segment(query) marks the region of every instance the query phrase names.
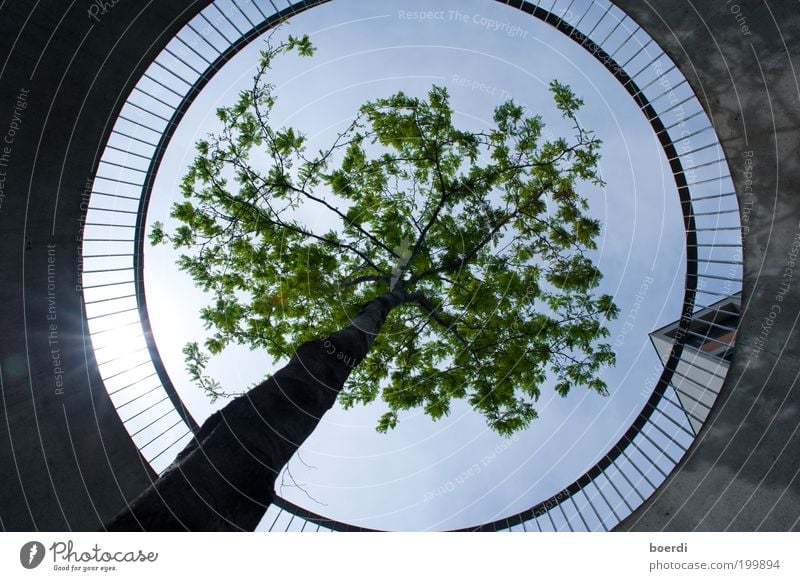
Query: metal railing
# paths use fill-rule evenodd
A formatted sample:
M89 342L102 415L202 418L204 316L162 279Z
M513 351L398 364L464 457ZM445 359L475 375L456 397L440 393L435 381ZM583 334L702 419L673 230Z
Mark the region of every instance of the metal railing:
M190 439L198 426L184 408L162 364L150 328L142 278L145 217L154 180L170 138L189 105L215 73L242 48L284 18L328 1L320 0L293 2L265 0L218 0L208 5L178 32L147 69L123 105L97 169L88 202L83 241L83 290L91 338L105 386L131 437L157 473L163 470ZM594 0L541 0L535 3L503 1L558 29L592 54L624 86L652 126L666 154L677 187L686 233L686 287L682 310L676 317L685 337L694 312L741 291L742 253L738 204L724 155L713 127L686 79L650 36L611 2ZM684 339L677 338L660 379L641 412L620 440L588 471L558 493L517 514L464 530L610 530L640 505L660 485L694 442L695 433L675 388L683 366L703 367L720 381L709 382L710 397L703 401L711 406L728 366L684 349ZM278 497L264 518L269 530L364 530L311 512Z

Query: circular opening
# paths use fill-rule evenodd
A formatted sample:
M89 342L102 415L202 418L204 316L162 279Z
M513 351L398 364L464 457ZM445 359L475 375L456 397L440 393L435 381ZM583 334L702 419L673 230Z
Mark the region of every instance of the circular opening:
M601 169L606 188L585 188L592 215L601 221L603 230L594 258L604 275L600 290L613 294L621 316L609 324L618 365L603 372L611 394L606 399L577 388L565 398L544 390L537 408L540 416L530 428L509 439L495 435L467 405L455 404L449 416L435 423L419 411L408 412L394 431L380 435L373 429L384 408L379 402L345 411L338 406L329 412L278 481L277 493L296 504L338 520L376 529L448 529L470 526L512 514L559 492L605 455L641 410L663 369L647 334L676 318L684 293L684 236L679 202L671 168L648 120L615 77L592 56L556 29L515 9L491 2L444 2L433 11L421 1L398 8L390 2L362 3L344 1L327 4L293 17L282 34L309 34L318 51L313 59L287 58L271 70L278 100L273 116L274 126L294 126L309 136L311 152L325 146L353 117L360 103L399 91L422 97L433 83L447 87L456 113L455 125L479 129L490 123L493 108L509 98L542 116L553 134L568 136L570 128L559 117L546 86L554 78L569 85L586 102L579 119L603 140ZM199 423L226 400L211 404L187 376L181 351L184 344L207 334L196 313L208 300L175 266L176 254L168 247L145 248L145 280L150 320L162 360L183 402ZM250 86L262 39L257 39L222 68L198 95L175 132L161 164L150 201L148 220L169 222L170 206L179 199L179 182L194 152L193 144L218 125L215 108L233 103L239 91ZM280 366L261 353L230 347L207 368L231 392L241 391ZM620 31L635 29L631 22L620 24Z
M510 95L525 105L536 104L550 68L558 68L556 78L569 81L593 109L596 123L610 129L602 169L608 182L608 163L629 176L632 182L603 192L601 206L591 194L592 208L605 227L597 259L605 273L604 285L622 308L609 339L618 353L617 373L623 376L582 427L574 421L588 398L558 414L557 401L547 402L556 428L535 441L497 442L478 423L469 437L443 451L431 447L431 441L447 445L470 420L454 413L449 422L423 425L412 416L400 428L415 429L412 445L370 451L362 442L347 456L340 443L331 454L322 446L315 454L337 460L338 477L347 476L347 462L368 462L378 481L358 472L351 481L319 476L319 468L298 467L320 491L342 493L326 506L304 494L310 489L284 486L261 522L264 530L349 530L353 521L376 528L453 528L467 522L483 530L610 530L655 491L685 453L713 405L725 375L737 328L742 257L738 208L727 165L714 130L685 78L657 44L622 12L606 0L577 0L521 4L519 12L492 1L429 11L425 6L368 10L362 6L339 0L327 22L319 12L314 38L333 45L324 66L297 68L279 79L287 95L303 83L318 82L308 94L299 94L290 111L319 112L321 89L339 109L323 113L349 116L346 103L360 104L370 93L357 93L390 81L387 93L396 91L398 81L423 87L419 70L448 81L459 120L479 126L492 105ZM98 367L109 396L135 444L156 472L162 471L191 439L196 425L173 386L180 374L179 357L168 374L158 349L180 348L180 336L153 342L151 318L174 327L190 326L197 318L176 321L171 310L149 314L144 290L158 271L159 256L145 247L146 225L170 204L169 169L179 174L194 139L183 122L184 143L163 159L186 110L217 71L249 45L282 17L303 13L324 3L303 1L280 8L270 1L219 0L205 7L168 43L139 80L116 121L93 182L82 243L84 304ZM332 44L336 29L357 30L361 24L390 21L380 42L367 47L351 34ZM337 420L337 438L360 429L369 443L370 409L336 419L335 410L325 420ZM420 482L400 490L408 501L392 512L384 505L373 508L387 482L407 484L410 473ZM381 474L379 463L409 449L426 463L416 473L398 461ZM655 153L650 167L637 155L656 145L653 133L633 127L641 119L648 121L667 157ZM252 62L241 61L240 68L223 68L232 86L245 81ZM201 125L225 91L217 90L195 117ZM190 290L176 281L169 294L191 303ZM209 412L206 401L189 402L200 420ZM656 214L660 200L662 221L648 229L643 216ZM399 71L403 75L369 75L369 66ZM653 324L668 323L650 335L659 357L654 359L647 335ZM158 168L166 193L152 190ZM632 211L634 218L613 229L616 218ZM171 257L161 257L163 269L174 273ZM677 283L686 267L682 304ZM263 359L251 355L252 369L262 369ZM501 45L515 58L497 59ZM374 56L382 51L407 65ZM673 238L685 241L681 249L670 250ZM677 183L679 204L667 192ZM441 72L446 54L455 65ZM148 252L146 274L142 271L142 252ZM149 217L144 215L152 192L154 200ZM476 460L464 469L468 449ZM621 85L608 84L603 68ZM443 43L447 27L456 40ZM333 64L337 75L320 74ZM617 278L609 278L607 268L616 268ZM376 35L371 25L362 36Z

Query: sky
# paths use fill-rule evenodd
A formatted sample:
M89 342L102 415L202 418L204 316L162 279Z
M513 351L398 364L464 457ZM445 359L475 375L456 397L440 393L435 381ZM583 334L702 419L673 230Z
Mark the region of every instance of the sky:
M599 290L613 295L621 316L609 325L618 365L602 374L611 392L607 398L578 388L565 398L544 392L538 404L539 419L527 430L510 439L495 435L468 405L456 404L447 418L434 422L418 410L404 414L396 430L381 435L373 429L384 407L378 403L345 411L335 406L289 464L292 478L276 485L279 494L305 508L333 518L371 528L405 530L434 530L464 527L513 514L557 493L602 457L640 411L662 370L647 333L678 318L683 292L685 261L680 209L670 169L649 124L625 90L589 54L549 26L517 10L488 0L413 2L335 0L291 19L285 33L310 35L318 53L311 59L287 58L276 63L271 79L279 99L272 117L278 125L296 126L310 137L310 151L323 147L352 118L360 103L401 90L422 97L433 83L448 87L457 125L480 128L490 122L493 107L509 98L540 114L556 135L569 131L554 108L547 86L553 78L570 85L586 102L579 119L603 140L601 168L606 187L584 189L592 214L603 223L595 259L605 277ZM175 265L176 253L166 246L146 247L144 271L149 312L158 348L174 385L198 423L226 401L213 405L190 381L183 367L182 345L206 335L197 313L207 299ZM250 86L262 40L256 40L223 68L197 98L179 126L162 163L152 195L147 222L166 221L172 203L181 199L177 184L193 154L193 144L216 126L215 107L231 103L240 89ZM209 364L208 372L221 380L227 391L238 392L276 369L266 354L231 348Z

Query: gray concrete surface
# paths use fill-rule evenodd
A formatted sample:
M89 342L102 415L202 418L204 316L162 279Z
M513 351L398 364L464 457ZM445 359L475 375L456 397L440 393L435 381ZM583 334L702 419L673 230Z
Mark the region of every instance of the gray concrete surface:
M126 432L101 383L92 351L88 347L80 295L77 291L81 197L87 180L93 175L100 150L119 106L151 57L189 17L206 4L187 1L118 3L96 23L87 16L88 3L48 2L5 2L0 5L0 155L9 149L0 169L4 195L0 209L0 323L0 518L0 528L7 530L95 530L149 483L152 476ZM26 108L16 107L19 93L26 95ZM2 143L12 128L12 143Z
M734 178L745 230L743 312L734 359L716 406L688 454L657 492L617 528L621 530L713 531L800 530L800 386L800 343L797 323L800 316L800 262L793 264L800 256L800 132L800 95L797 77L800 46L800 19L797 2L779 1L648 2L623 0L616 3L657 39L677 63L694 88L716 128ZM753 159L752 176L745 175L745 158Z

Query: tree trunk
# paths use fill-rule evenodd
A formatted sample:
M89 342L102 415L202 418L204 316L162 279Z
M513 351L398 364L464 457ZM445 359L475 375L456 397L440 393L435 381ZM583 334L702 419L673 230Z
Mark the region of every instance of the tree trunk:
M124 511L107 524L106 529L113 531L197 531L254 530L272 501L275 478L297 449L316 427L322 415L331 408L351 371L365 356L390 311L407 300L407 294L399 287L368 302L349 325L325 339L309 341L299 346L289 363L269 378L209 417L191 442L153 485L146 490Z

